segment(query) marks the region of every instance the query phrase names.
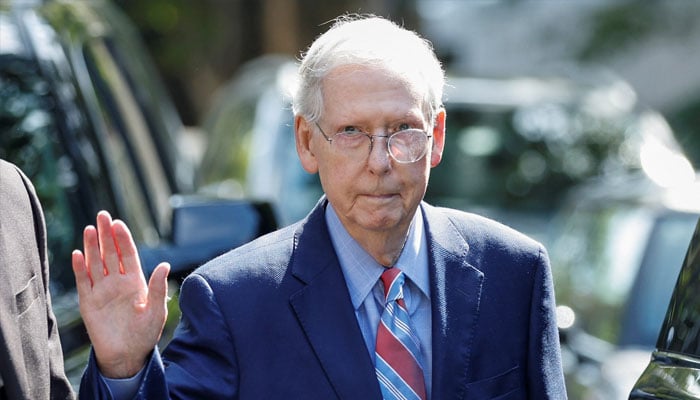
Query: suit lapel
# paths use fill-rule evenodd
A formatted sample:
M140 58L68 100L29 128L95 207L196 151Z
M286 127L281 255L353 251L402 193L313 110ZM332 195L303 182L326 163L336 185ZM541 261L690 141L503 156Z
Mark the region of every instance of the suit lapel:
M423 208L428 242L431 288L433 359L433 376L432 399L457 399L462 398L471 356L471 342L474 335L479 311L479 304L484 275L467 262L468 245L466 241L446 216L423 202Z
M377 399L381 398L373 364L366 348L354 311L343 274L333 248L324 218L325 199L311 213L306 223L297 232L295 238L295 252L292 259L292 273L306 285L290 298L291 305L328 378L339 398L344 399Z

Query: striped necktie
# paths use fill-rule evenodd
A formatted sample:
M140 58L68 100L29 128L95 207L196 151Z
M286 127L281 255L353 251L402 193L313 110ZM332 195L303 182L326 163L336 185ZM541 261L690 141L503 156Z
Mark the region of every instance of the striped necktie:
M400 269L393 267L384 271L381 277L385 292L385 307L377 330L376 353L376 372L384 400L405 399L426 399L426 392L423 372L420 363L420 346L419 341L412 327L403 297L404 274Z

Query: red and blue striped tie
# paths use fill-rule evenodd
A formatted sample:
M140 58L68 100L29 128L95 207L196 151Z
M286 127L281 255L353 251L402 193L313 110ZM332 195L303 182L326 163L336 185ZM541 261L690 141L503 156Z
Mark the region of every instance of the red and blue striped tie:
M405 399L426 399L426 391L424 377L420 362L420 343L411 325L403 297L404 274L400 269L393 267L383 272L381 278L385 291L385 308L382 314L377 333L376 350L376 372L384 400Z

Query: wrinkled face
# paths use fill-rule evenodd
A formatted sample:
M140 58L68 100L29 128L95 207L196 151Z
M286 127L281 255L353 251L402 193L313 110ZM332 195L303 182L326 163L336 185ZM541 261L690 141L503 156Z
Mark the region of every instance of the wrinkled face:
M365 151L350 153L342 150L337 141L331 142L327 141L317 126L298 115L295 122L297 148L304 168L311 173L318 172L324 191L347 230L356 238L370 231L406 231L415 212L426 191L430 169L440 163L444 142L444 111L439 114L435 124L426 121L421 108L421 95L403 80L399 79L382 69L352 65L334 68L323 81L324 107L322 117L318 125L329 138L340 131L350 132L359 131L374 135L389 135L399 130L414 128L420 129L433 136L428 142L428 152L424 157L413 163L403 164L392 159L387 150L387 137L376 137L370 152L370 141L366 139Z

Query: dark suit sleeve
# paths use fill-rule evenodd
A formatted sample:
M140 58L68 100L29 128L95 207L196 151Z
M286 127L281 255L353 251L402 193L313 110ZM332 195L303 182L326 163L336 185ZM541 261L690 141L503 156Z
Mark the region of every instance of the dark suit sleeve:
M531 320L529 340L529 398L534 399L566 399L566 392L562 372L558 331L556 320L554 290L549 260L545 248L540 248L540 255L535 270L535 275L531 308Z
M168 388L165 380L164 369L160 354L157 349L152 352L144 371L144 374L140 383L134 399L169 399ZM94 352L91 351L87 366L82 378L79 393L79 400L123 400L114 397L104 379L100 376L95 357Z
M220 398L237 399L237 366L232 342L228 337L224 320L210 287L204 279L195 273L189 276L182 285L180 299L182 316L174 337L161 357L157 349L153 352L145 370L145 374L134 400L180 398L194 398L209 399ZM93 353L82 379L80 390L80 399L88 400L109 399L113 398L106 384L100 377Z
M230 336L231 329L227 325L218 302L232 299L217 299L208 282L197 273L193 273L183 283L180 296L180 303L182 316L174 337L164 352L164 361L170 394L174 397L219 398L235 399L239 397L238 386L238 367L233 340Z
M0 160L0 266L0 277L4 285L8 285L15 305L10 307L16 322L10 324L8 320L3 318L0 333L11 359L0 362L4 366L10 365L10 371L1 366L7 391L19 396L27 395L32 398L72 399L74 395L64 372L63 358L56 319L52 311L49 287L49 269L47 253L46 232L43 213L33 186L29 180L17 167Z
M52 308L49 286L50 286L48 256L46 230L43 212L33 186L27 177L18 170L21 175L30 198L33 213L34 225L37 246L40 255L43 295L46 300L46 306L45 310L48 327L48 345L50 368L50 398L65 399L74 398L74 394L66 376L64 370L62 347L60 341L57 322L54 314Z

